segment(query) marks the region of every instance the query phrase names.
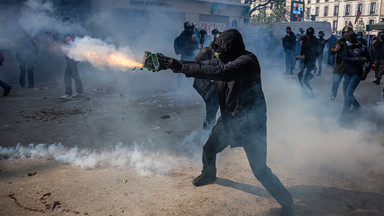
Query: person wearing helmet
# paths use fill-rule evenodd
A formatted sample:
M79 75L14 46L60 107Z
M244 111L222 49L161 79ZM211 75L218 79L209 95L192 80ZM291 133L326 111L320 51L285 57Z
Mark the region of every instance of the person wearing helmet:
M197 38L195 32L195 26L193 22L189 21L188 21L184 23L184 30L174 41L174 48L176 55L181 55L181 60L186 61L193 61L194 57L195 57L195 53L199 48L199 46ZM177 78L177 89L180 89L182 85L183 78L180 74Z
M363 45L358 41L356 33L350 30L345 36L345 40L346 46L344 46L343 59L345 63L344 78L343 86L344 98L344 105L341 117L342 121L346 119L348 113L360 110L361 106L353 95L355 90L359 84L361 80L365 80L370 70L371 58L369 53L367 47ZM368 64L368 67L364 66Z
M345 64L343 60L343 52L345 45L345 41L344 37L349 31L353 31L353 28L349 26L345 26L342 30L342 38L337 40L331 50L331 55L336 55L336 60L333 71L333 76L332 91L330 99L332 101L334 101L337 95L338 90L339 86L344 74Z
M220 34L212 46L218 58L207 61L188 63L158 54L161 67L165 69L170 69L177 73L185 74L186 77L191 77L216 80L218 88L218 96L220 107L221 116L214 127L208 139L203 148L202 160L203 166L201 174L191 182L196 186L201 186L211 184L216 181L216 156L227 147L243 147L254 175L272 196L282 207L280 216L293 216L293 200L291 195L278 178L266 164L267 150L267 126L266 128L267 117L266 113L267 109L264 94L262 88L260 64L256 56L252 53L246 50L243 42L243 38L239 31L235 29L229 29Z
M325 46L328 41L329 40L324 39L325 34L324 33L323 31L319 31L318 36L318 53L319 53L317 61L318 65L317 76L320 76L322 71L323 58L323 54Z
M192 21L188 21L184 23L184 30L175 40L174 46L176 55L181 55L181 60L186 61L191 61L193 60L195 56L195 52L198 48L198 43L195 32L195 26Z

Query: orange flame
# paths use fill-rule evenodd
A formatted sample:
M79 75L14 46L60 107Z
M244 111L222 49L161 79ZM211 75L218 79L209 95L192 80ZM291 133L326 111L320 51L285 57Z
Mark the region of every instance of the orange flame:
M144 66L140 63L131 58L130 58L126 55L122 53L117 52L117 53L110 54L106 56L102 56L95 52L88 52L87 54L87 58L90 62L94 62L96 64L103 65L103 62L109 66L111 67L130 68L140 67Z
M138 62L134 61L136 60L131 59L126 56L119 54L112 54L108 56L106 60L109 64L111 66L125 67L129 68L138 67L142 67L142 64Z

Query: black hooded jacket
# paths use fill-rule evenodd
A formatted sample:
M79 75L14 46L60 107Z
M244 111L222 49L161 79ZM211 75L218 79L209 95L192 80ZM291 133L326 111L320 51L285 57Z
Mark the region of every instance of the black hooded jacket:
M216 80L218 87L218 95L221 113L221 117L225 125L229 127L232 131L242 128L242 132L255 126L261 124L265 126L266 116L266 105L261 83L260 72L260 66L257 57L250 52L245 50L245 46L241 35L235 28L222 32L215 42L214 48L216 52L226 55L226 60L222 61L216 58L208 61L184 64L183 69L183 73L188 77L194 77L198 78ZM245 128L238 125L246 125ZM238 124L233 122L242 122Z

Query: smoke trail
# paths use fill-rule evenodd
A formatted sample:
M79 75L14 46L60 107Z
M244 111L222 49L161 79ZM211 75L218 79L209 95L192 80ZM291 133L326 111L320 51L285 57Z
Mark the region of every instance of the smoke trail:
M52 158L58 161L86 169L113 166L123 169L133 168L138 173L143 176L149 176L155 174L163 175L170 172L176 165L170 158L159 153L154 153L141 149L139 145L135 145L131 147L124 146L122 143L118 143L113 149L101 152L92 151L88 149L78 149L78 147L68 148L59 143L60 144L53 144L49 145L43 144L23 146L19 144L14 147L4 147L0 146L0 159L10 158L11 159L24 159L28 158L37 159L47 159Z
M105 42L99 39L92 38L88 36L81 38L76 38L72 44L64 48L67 49L69 57L77 61L88 61L94 66L98 68L103 70L107 67L117 70L125 71L129 68L138 67L142 67L142 64L134 60L133 56L129 48L125 47L117 49L114 45Z

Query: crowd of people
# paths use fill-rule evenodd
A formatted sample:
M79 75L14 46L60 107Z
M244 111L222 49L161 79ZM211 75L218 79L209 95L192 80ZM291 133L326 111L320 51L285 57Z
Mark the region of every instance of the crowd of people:
M345 26L342 30L341 38L337 39L335 35L331 35L328 39L324 38L324 32L318 31L318 38L315 37L315 28L309 27L303 35L295 35L288 26L286 30L286 36L282 39L282 43L286 58L286 69L284 75L293 75L293 70L298 59L299 65L298 79L305 97L313 99L315 95L309 82L316 76L320 76L322 71L324 51L325 47L328 46L328 53L327 63L333 67L333 80L330 101L334 101L337 95L340 83L344 78L343 85L344 105L340 119L342 121L347 119L348 113L358 111L361 107L354 95L355 90L361 81L365 80L373 65L376 79L372 82L379 85L384 68L382 65L382 59L384 59L384 48L383 44L384 34L381 32L368 43L361 32L356 33L351 26ZM299 46L300 54L294 58L294 54L296 53ZM300 46L297 45L297 37L300 36Z

